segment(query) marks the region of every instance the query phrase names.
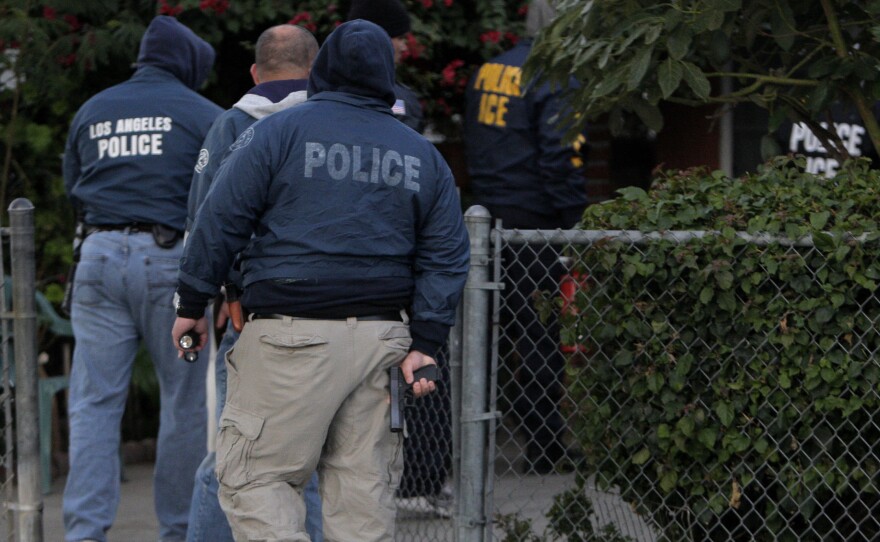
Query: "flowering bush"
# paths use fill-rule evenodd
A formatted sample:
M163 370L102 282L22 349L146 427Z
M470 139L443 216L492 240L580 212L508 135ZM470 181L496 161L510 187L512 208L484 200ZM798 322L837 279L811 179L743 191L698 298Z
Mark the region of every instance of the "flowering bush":
M289 23L307 27L321 41L346 18L350 0L304 0L296 3L279 0L112 0L84 3L76 0L8 0L0 4L0 213L14 197L27 196L37 208L38 278L48 284L62 281L70 258L73 213L64 193L60 161L70 119L83 102L98 91L129 78L141 35L149 22L157 13L176 17L215 46L218 56L214 71L203 93L223 107L229 107L252 85L247 71L253 60L252 45L261 31L271 25ZM464 89L470 76L480 63L516 43L522 32L527 0L403 0L412 17L412 32L406 37L409 47L398 69L398 77L421 97L428 122L438 139L459 140ZM58 284L46 290L51 299L61 298Z

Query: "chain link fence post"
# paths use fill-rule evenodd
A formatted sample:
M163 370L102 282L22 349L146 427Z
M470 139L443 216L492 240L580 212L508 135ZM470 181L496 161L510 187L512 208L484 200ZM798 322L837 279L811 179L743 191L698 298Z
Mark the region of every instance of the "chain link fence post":
M15 388L18 500L17 504L19 540L23 542L42 542L42 503L39 452L39 421L36 343L34 208L31 202L23 197L12 201L8 209L10 220L11 270L13 289Z
M486 413L487 399L489 307L490 216L487 210L480 206L473 206L465 214L465 222L469 233L471 258L470 269L463 296L462 315L463 334L462 341L463 363L461 374L460 396L454 399L461 404L461 457L457 507L455 521L458 542L481 542L486 540L487 519L487 505L484 492L486 480L486 423L489 418Z

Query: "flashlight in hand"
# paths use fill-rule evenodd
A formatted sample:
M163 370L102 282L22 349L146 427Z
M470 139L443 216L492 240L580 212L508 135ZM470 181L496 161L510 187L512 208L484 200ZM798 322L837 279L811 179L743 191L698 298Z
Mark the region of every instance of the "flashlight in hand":
M181 335L178 342L179 346L184 350L188 350L198 345L199 341L199 336L194 330L190 330ZM198 352L194 351L185 351L183 359L187 362L194 363L198 358Z

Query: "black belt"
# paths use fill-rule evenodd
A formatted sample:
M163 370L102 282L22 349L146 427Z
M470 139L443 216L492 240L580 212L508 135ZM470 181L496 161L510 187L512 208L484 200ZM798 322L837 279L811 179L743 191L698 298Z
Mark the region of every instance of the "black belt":
M349 317L302 317L280 314L276 314L272 313L266 314L255 313L250 315L250 320L269 319L278 319L291 318L302 319L325 320L347 320ZM360 321L393 321L402 322L403 320L399 311L390 311L384 313L360 316L352 316Z
M153 231L154 223L131 222L133 223L117 224L108 224L86 225L86 235L99 231L118 231L141 232L146 232L150 233Z

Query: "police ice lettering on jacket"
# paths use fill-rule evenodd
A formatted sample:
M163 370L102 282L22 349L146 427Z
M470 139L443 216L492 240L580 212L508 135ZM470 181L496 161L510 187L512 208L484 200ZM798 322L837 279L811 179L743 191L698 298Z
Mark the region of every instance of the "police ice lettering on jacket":
M173 123L171 117L136 117L134 118L121 118L116 120L115 124L111 121L105 121L89 125L89 138L97 141L98 159L137 156L155 156L162 155L162 133L171 131Z
M810 129L806 123L796 123L792 127L788 143L788 151L794 153L807 154L806 172L817 174L822 174L831 177L835 175L840 164L838 160L825 156L816 156L817 154L826 155L827 151L819 139ZM859 124L843 123L833 123L834 130L842 142L844 147L853 158L862 156L862 145L865 140L866 129ZM824 129L828 129L828 122L821 122L820 124Z
M403 188L419 193L419 170L421 163L419 158L389 149L384 151L376 147L365 148L359 145L346 146L340 143L331 144L328 149L323 143L313 142L305 142L304 178L313 178L316 169L322 168L333 180L349 180L373 183L378 183L380 179L388 186L398 186L403 180Z
M473 89L485 91L481 94L478 116L478 121L483 124L501 127L507 126L505 118L510 97L518 97L522 96L520 87L521 75L521 67L494 63L487 63L481 67L474 81Z

